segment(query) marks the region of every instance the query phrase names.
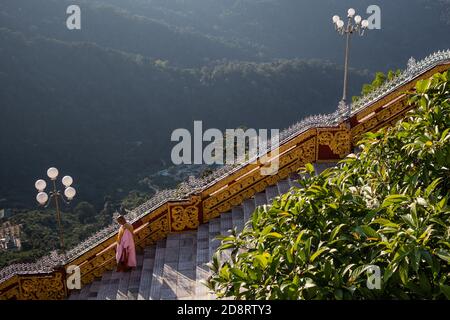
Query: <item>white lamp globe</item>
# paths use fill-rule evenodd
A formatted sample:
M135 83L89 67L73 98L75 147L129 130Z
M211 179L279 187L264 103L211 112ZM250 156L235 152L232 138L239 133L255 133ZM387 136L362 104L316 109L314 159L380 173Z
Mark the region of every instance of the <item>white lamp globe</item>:
M333 23L337 24L336 23L340 20L340 18L338 15L334 15L332 19Z
M65 187L69 187L71 186L73 182L73 178L70 176L65 176L62 178L62 182Z
M352 18L355 14L356 13L355 9L351 8L348 10L348 17Z
M56 180L56 179L58 176L59 172L57 168L52 167L48 169L47 172L48 177L52 180Z
M337 23L337 27L340 28L342 28L344 26L344 22L341 20L340 19Z
M356 24L360 24L362 20L362 17L358 15L354 18Z
M369 24L368 20L363 20L362 23L361 22L363 28L367 28L369 25Z
M67 187L64 192L64 193L68 200L72 200L75 196L76 194L76 190L72 187Z
M44 180L40 179L35 182L35 188L40 192L42 192L46 187L46 182Z
M48 197L47 193L43 192L39 192L36 197L36 201L37 200L39 204L43 205L47 202L48 198Z

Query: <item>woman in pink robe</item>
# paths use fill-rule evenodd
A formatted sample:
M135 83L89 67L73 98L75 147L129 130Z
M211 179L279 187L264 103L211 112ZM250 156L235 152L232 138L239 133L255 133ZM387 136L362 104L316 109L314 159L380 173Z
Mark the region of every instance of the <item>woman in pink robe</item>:
M121 225L119 230L117 239L116 260L118 265L117 270L118 272L123 271L129 271L137 265L133 229L132 225L127 222L123 215L117 218L117 222Z

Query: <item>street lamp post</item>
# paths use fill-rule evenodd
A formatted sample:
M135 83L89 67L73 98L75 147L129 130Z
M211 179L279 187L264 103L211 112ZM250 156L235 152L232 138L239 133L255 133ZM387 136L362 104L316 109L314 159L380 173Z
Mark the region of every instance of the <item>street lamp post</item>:
M50 205L52 198L54 199L56 211L56 216L58 224L59 232L60 244L61 250L65 253L64 239L61 221L61 216L59 204L59 197L64 203L68 204L76 195L76 190L71 186L73 182L72 177L68 176L64 176L61 181L65 188L64 193L64 196L63 195L58 189L57 191L56 181L59 174L58 169L52 167L47 170L47 176L51 179L53 188L48 194L44 191L47 185L45 180L40 179L35 182L35 187L38 191L36 199L41 206L47 207ZM67 202L64 197L67 197Z
M351 8L348 11L347 15L348 19L346 26L345 23L338 15L334 15L332 19L336 31L341 35L346 37L345 57L344 74L343 96L339 104L339 108L349 111L349 106L347 106L347 97L348 75L349 59L350 37L353 34L358 34L361 36L363 36L370 23L366 20L363 20L361 16L357 15L355 9Z

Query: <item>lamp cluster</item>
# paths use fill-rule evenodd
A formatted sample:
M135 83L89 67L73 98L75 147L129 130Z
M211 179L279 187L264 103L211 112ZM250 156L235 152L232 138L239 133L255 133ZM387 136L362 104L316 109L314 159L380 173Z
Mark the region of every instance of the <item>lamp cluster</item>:
M35 182L35 188L37 189L38 193L36 197L37 202L41 205L45 205L49 199L49 195L44 191L47 185L45 180L40 179ZM69 176L64 176L62 179L62 183L65 187L64 194L69 202L74 198L76 194L76 190L71 186L73 182L73 178ZM57 168L52 167L47 170L47 176L53 181L54 185L59 174L59 172ZM55 188L53 192L50 192L50 197L56 196L60 195L56 188Z
M337 15L333 16L332 20L334 24L336 31L342 35L350 33L358 33L362 36L367 28L368 28L369 24L368 20L363 20L361 16L356 14L355 9L351 8L348 11L348 22L346 27L345 22Z

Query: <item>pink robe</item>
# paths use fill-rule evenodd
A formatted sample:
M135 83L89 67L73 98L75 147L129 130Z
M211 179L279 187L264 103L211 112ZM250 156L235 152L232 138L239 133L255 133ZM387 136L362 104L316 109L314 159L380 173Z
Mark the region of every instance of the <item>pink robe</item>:
M116 255L116 260L118 264L124 251L125 249L126 251L128 256L128 260L126 264L129 267L136 267L137 263L136 259L135 242L134 244L133 234L127 229L125 229L121 240L119 245L117 246Z

